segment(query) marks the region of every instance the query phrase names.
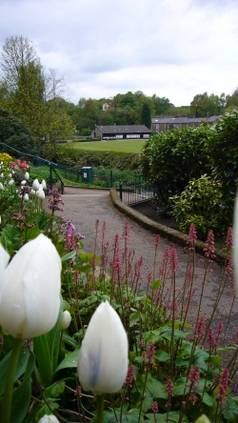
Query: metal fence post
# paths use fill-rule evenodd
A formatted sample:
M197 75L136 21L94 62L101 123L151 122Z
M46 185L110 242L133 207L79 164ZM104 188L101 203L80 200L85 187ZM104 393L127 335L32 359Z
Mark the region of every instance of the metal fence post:
M123 194L123 190L122 183L120 183L119 186L119 192L120 200L122 201Z

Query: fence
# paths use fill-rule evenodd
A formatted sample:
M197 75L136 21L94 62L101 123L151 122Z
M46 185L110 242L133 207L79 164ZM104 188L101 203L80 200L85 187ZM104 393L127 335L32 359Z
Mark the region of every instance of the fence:
M41 177L47 180L48 185L51 186L57 182L60 184L61 192L63 192L65 186L75 185L88 186L102 187L109 188L114 187L119 188L120 184L130 183L132 184L135 182L139 183L144 179L141 175L134 171L125 171L116 169L98 168L92 168L92 178L89 180L85 180L82 168L71 167L50 161L39 156L23 152L13 147L1 142L0 145L0 151L7 152L17 158L29 160L34 166L30 173L35 177Z
M133 183L121 183L119 186L118 190L120 198L121 201L126 204L132 206L155 198L157 194L156 186L146 183L142 178L139 182L138 180Z

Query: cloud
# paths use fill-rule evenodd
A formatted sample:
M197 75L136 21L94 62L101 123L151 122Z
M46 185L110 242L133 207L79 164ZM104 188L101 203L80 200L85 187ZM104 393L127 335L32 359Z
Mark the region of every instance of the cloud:
M55 68L59 74L63 75L67 86L66 95L75 102L81 97L94 97L111 96L119 92L138 89L150 94L166 95L175 104L189 104L195 94L206 91L218 93L233 91L237 85L238 63L237 49L238 35L238 1L228 0L143 0L121 0L117 3L113 0L12 0L0 2L0 44L3 45L5 38L11 35L22 34L33 41L44 65L49 68Z

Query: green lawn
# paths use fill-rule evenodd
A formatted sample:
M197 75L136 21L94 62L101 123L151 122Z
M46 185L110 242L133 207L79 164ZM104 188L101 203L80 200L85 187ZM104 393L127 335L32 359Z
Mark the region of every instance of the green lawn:
M76 142L68 145L70 149L82 150L87 151L101 151L129 153L138 153L142 152L143 147L146 141L144 140L119 140L117 141L102 141L80 142Z

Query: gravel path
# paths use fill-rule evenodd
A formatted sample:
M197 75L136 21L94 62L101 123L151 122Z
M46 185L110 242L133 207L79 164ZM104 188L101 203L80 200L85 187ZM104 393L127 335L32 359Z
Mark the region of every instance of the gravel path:
M66 188L63 198L64 202L64 208L63 217L72 221L80 232L85 235L84 246L86 251L93 251L95 239L95 225L97 218L101 223L106 221L106 237L110 242L116 233L121 235L123 231L123 225L127 219L129 228L129 247L135 250L135 258L143 257L144 268L142 275L143 281L145 284L149 271L153 269L154 247L155 235L134 222L130 220L113 206L110 199L108 191L71 188ZM208 277L205 290L205 294L203 302L203 311L208 317L212 309L212 305L218 289L221 272L220 266L214 263ZM224 318L228 315L233 296L233 289L231 283L227 283L219 308L219 318ZM181 287L184 281L185 270L187 263L187 254L182 246L176 245L179 264L176 281L177 285ZM198 254L196 264L196 272L195 285L196 291L193 297L193 301L194 307L198 302L199 295L204 269L205 259ZM238 303L236 302L233 309L231 326L238 329ZM163 238L161 239L158 257L158 263L165 250L172 243ZM99 252L99 244L97 247Z

